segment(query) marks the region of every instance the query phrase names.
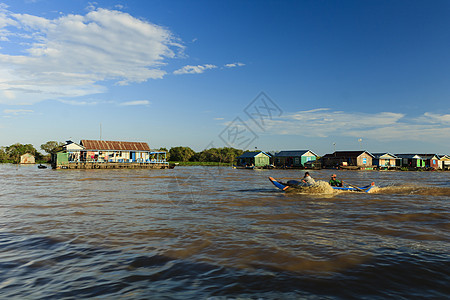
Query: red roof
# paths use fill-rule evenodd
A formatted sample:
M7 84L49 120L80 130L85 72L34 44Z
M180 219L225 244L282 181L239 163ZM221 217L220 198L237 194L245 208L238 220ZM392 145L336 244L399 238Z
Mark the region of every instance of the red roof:
M111 141L89 140L81 140L80 144L87 150L108 150L131 151L151 151L151 150L148 144L144 142L133 142Z

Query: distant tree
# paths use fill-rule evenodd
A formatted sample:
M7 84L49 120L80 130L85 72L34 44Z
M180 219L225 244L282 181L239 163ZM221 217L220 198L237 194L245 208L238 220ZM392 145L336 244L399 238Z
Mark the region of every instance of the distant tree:
M25 144L25 145L18 143L5 147L5 152L9 160L15 163L19 163L20 161L20 156L26 153L29 153L35 156L38 154L42 157L36 149L30 144Z
M64 145L64 143L55 141L49 141L44 144L43 144L39 147L46 152L46 153L51 154L55 153L56 149Z
M184 147L178 146L180 147L173 147L169 150L170 160L173 161L180 161L184 162L188 161L195 155L195 151L188 147Z
M196 155L198 161L207 162L216 162L231 163L239 156L243 153L243 151L238 149L227 147L223 148L212 148L204 150Z
M5 150L7 149L5 147L1 147L0 150L0 163L5 163L9 162L8 155L7 155Z

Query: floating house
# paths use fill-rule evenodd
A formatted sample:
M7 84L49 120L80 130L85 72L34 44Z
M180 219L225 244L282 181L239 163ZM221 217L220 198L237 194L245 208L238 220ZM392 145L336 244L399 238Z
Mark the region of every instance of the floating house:
M300 168L305 167L305 164L309 162L316 161L318 156L317 154L310 150L295 150L291 151L280 151L274 155L274 164L276 167L291 168Z
M253 152L246 152L241 155L242 156L237 157L237 165L241 167L258 167L256 168L266 167L270 165L270 160L271 156L268 154L262 151L255 151Z
M322 164L324 168L337 168L362 169L360 168L368 169L373 167L373 163L374 155L366 151L337 151L332 154L327 154L322 157Z
M439 168L443 170L450 170L450 155L439 155L439 159L438 164L439 164Z
M427 168L438 169L439 167L439 156L435 154L418 154L425 163L425 167Z
M165 168L169 166L166 160L166 152L162 151L152 151L147 143L141 142L107 141L95 140L81 140L79 144L68 140L65 145L61 147L60 151L52 155L52 167L57 169L62 168L76 169L97 168Z
M420 155L416 154L396 154L397 157L401 159L401 167L412 168L424 168L425 166L425 162Z
M401 165L401 159L395 155L390 153L372 153L374 156L373 161L373 165L377 166L379 168L385 168L383 169L400 167Z
M26 153L20 156L20 164L35 164L35 156L29 153Z

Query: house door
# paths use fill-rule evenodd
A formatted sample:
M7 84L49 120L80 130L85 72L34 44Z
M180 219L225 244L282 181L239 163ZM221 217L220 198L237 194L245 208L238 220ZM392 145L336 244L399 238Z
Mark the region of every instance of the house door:
M131 156L132 163L133 162L134 162L136 158L136 153L134 152L130 152Z

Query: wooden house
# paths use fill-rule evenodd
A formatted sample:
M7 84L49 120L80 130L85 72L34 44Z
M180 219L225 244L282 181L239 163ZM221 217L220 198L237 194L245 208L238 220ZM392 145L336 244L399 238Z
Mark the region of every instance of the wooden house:
M318 155L310 150L294 150L292 151L280 151L274 155L274 165L277 167L282 167L287 168L294 167L292 168L301 167L305 167L305 164L309 162L317 160Z
M26 153L20 156L20 164L35 164L35 156L29 153Z
M373 167L373 160L374 156L370 153L366 151L337 151L331 154L327 154L322 157L322 164L324 168L369 168Z
M377 166L379 168L391 168L400 167L401 165L401 159L394 155L395 154L387 153L372 153L374 156L373 161L373 165Z
M450 170L450 155L439 155L439 159L438 164L439 164L439 168L443 170Z
M401 167L412 168L424 168L425 166L425 161L422 159L420 155L416 154L395 154L397 157L401 159Z
M424 162L426 168L439 169L439 156L435 154L418 154Z
M241 156L237 157L237 165L243 167L265 167L270 165L270 160L271 156L268 154L262 151L255 151L253 152L246 152L241 155Z
M162 151L152 151L146 142L140 142L107 141L95 140L81 140L79 144L71 141L67 141L60 151L52 155L52 166L55 168L86 168L91 165L94 168L106 168L123 167L127 168L138 167L149 167L148 164L159 165L165 168L168 164L166 161L166 152Z

